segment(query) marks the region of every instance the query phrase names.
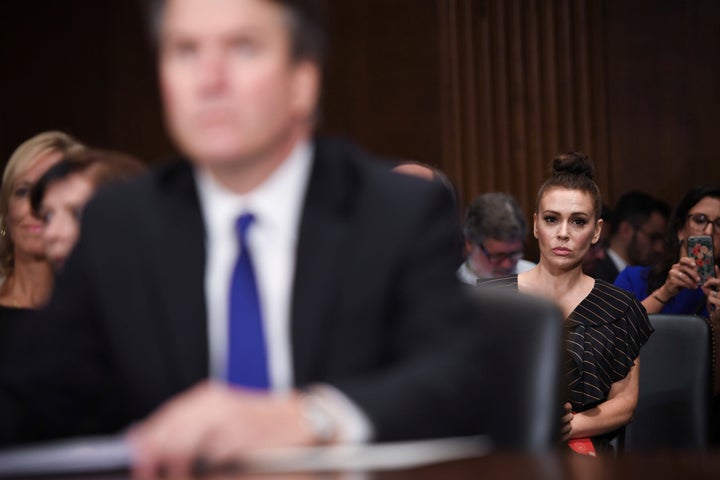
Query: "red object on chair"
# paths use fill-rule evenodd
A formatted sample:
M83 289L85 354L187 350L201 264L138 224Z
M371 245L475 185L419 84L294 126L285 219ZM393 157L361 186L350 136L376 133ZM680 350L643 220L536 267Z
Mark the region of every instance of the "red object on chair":
M596 452L593 444L590 438L584 437L586 438L578 438L572 439L568 441L568 446L575 452L579 454L592 456L596 456Z

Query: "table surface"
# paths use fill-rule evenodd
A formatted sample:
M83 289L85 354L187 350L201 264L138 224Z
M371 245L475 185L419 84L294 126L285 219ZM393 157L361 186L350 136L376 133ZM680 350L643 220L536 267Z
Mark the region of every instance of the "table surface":
M422 480L441 479L464 480L488 478L535 480L555 479L582 480L608 479L619 480L638 480L649 479L653 480L674 479L692 480L705 479L720 479L720 452L706 454L669 452L665 453L627 455L616 458L598 458L569 454L563 454L536 456L502 453L493 454L480 458L447 463L416 470L380 473L370 477L374 480Z
M444 463L413 469L379 472L359 472L276 474L225 474L203 477L212 480L433 480L471 480L500 478L504 480L522 479L527 480L598 480L602 479L623 480L638 480L649 479L653 480L676 479L689 480L720 479L720 450L705 454L674 452L626 455L615 458L596 458L564 453L540 455L530 455L514 453L494 453L481 457ZM55 479L122 480L131 478L128 474L105 474L97 475L41 477Z

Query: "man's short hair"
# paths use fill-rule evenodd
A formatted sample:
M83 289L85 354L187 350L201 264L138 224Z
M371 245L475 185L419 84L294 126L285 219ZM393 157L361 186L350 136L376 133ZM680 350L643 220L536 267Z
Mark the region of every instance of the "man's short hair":
M643 192L637 191L630 191L620 197L613 212L611 235L614 235L619 229L621 222L627 222L636 230L640 228L649 218L655 211L667 220L670 215L670 207L666 203L656 199Z
M279 4L286 12L292 47L292 57L296 60L310 60L321 66L324 62L326 47L326 9L324 0L263 0ZM141 0L145 13L151 39L154 45L159 45L163 10L167 0Z
M467 240L475 244L484 243L488 238L504 242L524 241L527 234L527 223L524 214L513 196L502 192L494 192L481 195L472 201L466 213L464 225L464 233Z

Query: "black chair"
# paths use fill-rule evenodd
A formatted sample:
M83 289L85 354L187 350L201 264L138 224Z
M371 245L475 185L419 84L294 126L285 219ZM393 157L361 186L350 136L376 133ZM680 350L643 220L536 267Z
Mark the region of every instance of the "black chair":
M708 443L711 357L710 342L710 328L705 319L692 315L676 315L654 314L649 317L655 331L640 352L640 386L638 403L632 422L625 427L624 451L643 451L679 449L706 450Z
M529 452L546 452L558 446L560 420L562 413L562 386L563 318L558 308L549 301L509 291L478 288L472 292L477 304L478 320L486 324L491 346L488 364L484 366L489 376L487 383L489 402L486 421L486 430L492 438L496 448Z

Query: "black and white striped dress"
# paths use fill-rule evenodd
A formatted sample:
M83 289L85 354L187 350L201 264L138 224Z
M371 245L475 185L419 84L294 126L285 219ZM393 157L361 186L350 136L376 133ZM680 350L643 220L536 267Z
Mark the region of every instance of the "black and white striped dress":
M626 377L640 352L641 348L653 331L644 308L630 293L602 280L596 280L594 288L580 303L565 321L566 334L566 365L565 374L568 390L568 400L576 412L587 410L606 400L612 384ZM517 275L506 277L479 281L479 286L486 288L518 289Z

